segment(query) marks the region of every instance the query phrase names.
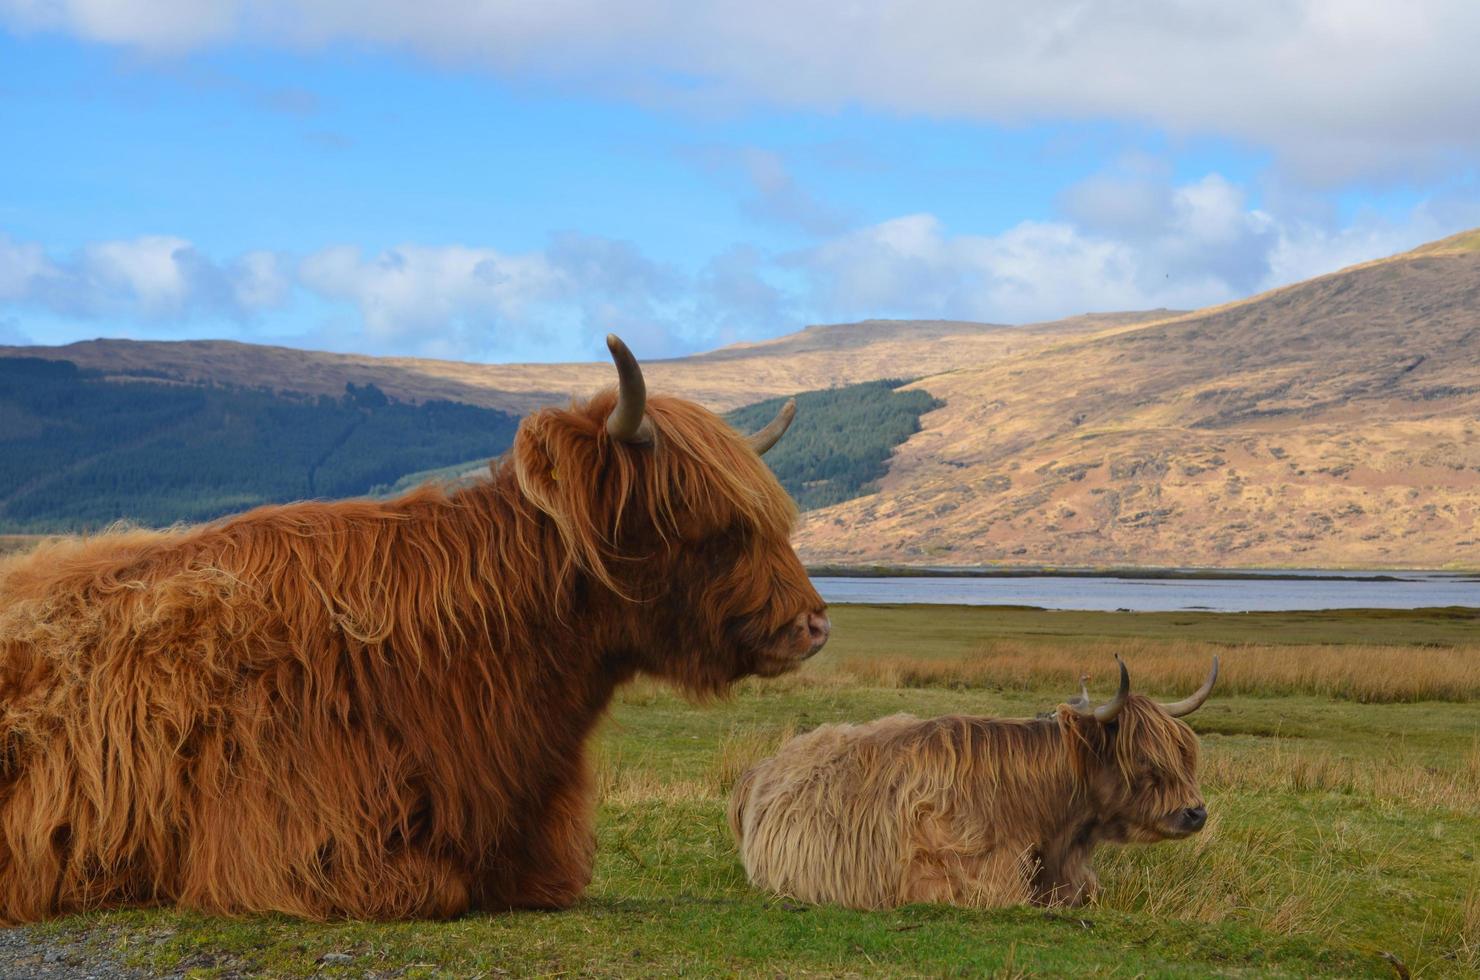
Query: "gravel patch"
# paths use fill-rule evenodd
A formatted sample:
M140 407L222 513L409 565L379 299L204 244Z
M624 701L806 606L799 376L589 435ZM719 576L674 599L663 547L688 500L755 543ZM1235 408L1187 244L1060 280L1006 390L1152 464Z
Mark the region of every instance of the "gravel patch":
M28 927L0 928L0 980L143 980L154 977L178 977L182 974L158 974L124 966L115 958L91 948L92 934L62 937L39 935Z

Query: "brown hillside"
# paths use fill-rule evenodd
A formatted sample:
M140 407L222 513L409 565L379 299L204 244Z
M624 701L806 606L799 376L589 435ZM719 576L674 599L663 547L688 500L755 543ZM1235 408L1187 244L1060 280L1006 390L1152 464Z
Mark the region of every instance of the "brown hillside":
M84 368L104 371L116 379L228 384L318 394L342 394L346 383L373 383L400 401L450 399L518 413L590 393L614 381L610 361L569 364L480 364L412 358L379 358L218 341L153 342L96 340L55 347L0 347L0 356L32 356L70 360ZM686 358L644 361L645 373L653 390L687 395L715 409L728 409L778 395L886 377L919 377L966 364L986 363L1060 338L1165 316L1164 312L1093 314L1023 327L944 321L878 321L813 327L772 341L730 347Z
M930 376L917 383L947 404L921 421L925 429L899 449L881 493L806 515L800 543L809 560L964 564L991 562L1166 565L1407 566L1480 566L1480 236L1473 233L1212 310L1066 340L973 368Z
M1480 230L1249 299L1193 313L1104 314L1020 327L941 321L878 321L814 327L786 337L675 360L645 362L650 385L724 409L774 395L882 377L910 377L947 404L923 419L924 430L899 449L879 494L806 515L798 542L808 560L837 562L1121 564L1225 566L1480 567ZM219 342L151 343L96 341L59 348L0 348L0 353L63 358L122 377L271 386L282 390L339 393L346 382L375 383L402 400L448 398L520 412L609 384L609 363L496 365L328 354Z

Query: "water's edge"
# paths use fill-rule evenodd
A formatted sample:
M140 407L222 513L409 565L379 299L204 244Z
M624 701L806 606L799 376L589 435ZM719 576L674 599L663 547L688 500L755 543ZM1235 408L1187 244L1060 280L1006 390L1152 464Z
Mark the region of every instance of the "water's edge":
M1242 573L1236 576L1109 574L1063 574L1045 572L1030 574L864 576L814 575L813 582L828 603L879 604L935 604L1030 607L1054 610L1146 612L1197 612L1307 611L1341 609L1480 608L1480 579L1449 572L1411 572L1400 576L1347 575L1338 573Z
M1216 568L1110 567L1106 568L1038 566L987 567L979 566L900 566L870 565L858 566L821 564L807 566L808 574L815 578L1035 578L1040 577L1142 580L1320 580L1336 578L1352 581L1384 582L1405 580L1410 576L1452 578L1462 580L1480 580L1480 571L1457 569L1304 569Z

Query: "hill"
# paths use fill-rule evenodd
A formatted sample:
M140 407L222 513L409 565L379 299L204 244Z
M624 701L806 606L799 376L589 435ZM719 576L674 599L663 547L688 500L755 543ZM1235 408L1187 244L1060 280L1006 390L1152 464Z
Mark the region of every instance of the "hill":
M0 450L6 463L0 470L0 531L45 531L96 528L120 519L152 525L199 521L266 503L306 498L356 496L413 468L435 466L478 455L488 458L509 446L518 421L513 415L441 400L411 406L395 402L373 386L351 386L338 397L294 397L266 391L220 387L108 382L67 362L0 357Z
M768 398L905 376L914 382L870 395L883 439L795 432L773 464L810 510L797 537L803 556L816 563L1376 567L1480 566L1480 230L1219 307L1192 312L1101 314L1021 327L942 321L877 321L813 327L790 336L644 365L651 386L730 411ZM412 405L442 399L519 412L611 384L610 364L494 365L314 353L219 342L155 343L96 341L63 348L21 348L38 357L75 360L101 380L163 388L205 383L252 388L270 378L276 390L340 399L347 385L376 385L393 399ZM469 454L407 464L375 482L473 457ZM828 440L844 448L840 459L826 452Z
M799 543L809 561L962 564L1006 562L1196 566L1427 567L1480 564L1480 232L1473 232L1225 306L1080 336L921 379L911 386L945 402L897 452L878 494L806 515Z
M373 384L399 402L449 400L520 414L538 407L588 395L614 382L610 360L568 364L480 364L412 358L380 358L219 341L148 342L123 340L95 340L54 347L0 347L0 357L33 357L70 361L109 380L223 385L338 397L348 384ZM1096 314L1022 327L949 321L882 321L816 326L772 341L732 346L704 354L665 360L641 358L651 389L690 397L715 410L731 410L770 397L898 376L918 377L966 364L982 364L1074 334L1090 333L1108 326L1157 319L1168 311Z

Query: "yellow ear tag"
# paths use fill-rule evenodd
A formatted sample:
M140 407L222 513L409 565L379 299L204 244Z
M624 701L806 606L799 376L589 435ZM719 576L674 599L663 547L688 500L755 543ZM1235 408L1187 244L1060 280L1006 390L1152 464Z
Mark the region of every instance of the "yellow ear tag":
M555 482L559 482L560 478L557 469L552 468L550 472L550 476L551 480Z

